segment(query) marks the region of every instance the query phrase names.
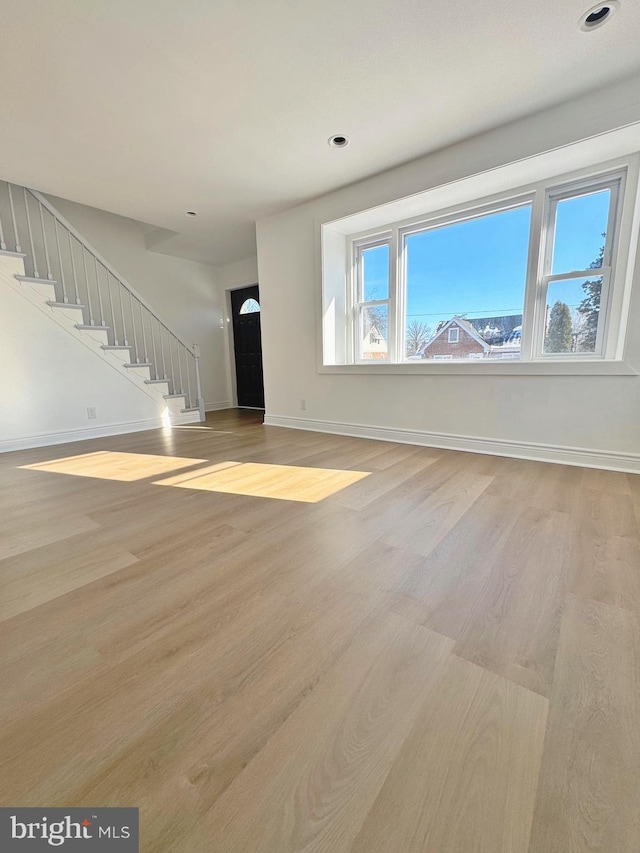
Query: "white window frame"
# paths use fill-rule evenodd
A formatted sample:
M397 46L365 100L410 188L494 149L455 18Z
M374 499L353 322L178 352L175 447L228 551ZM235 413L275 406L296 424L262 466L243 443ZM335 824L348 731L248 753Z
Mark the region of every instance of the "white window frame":
M450 327L448 330L448 343L459 343L459 327ZM456 336L452 336L454 332Z
M330 372L350 365L382 368L381 372L511 372L539 373L543 363L552 368L560 363L571 366L570 372L581 372L587 362L591 362L594 372L636 373L630 368L616 370L602 365L601 371L595 363L621 361L624 342L626 318L629 303L632 259L629 254L634 244L631 226L635 213L640 156L635 154L613 163L597 165L489 197L471 200L467 203L347 236L345 242L348 270L345 306L346 342L346 360L334 365ZM453 359L452 364L437 370L419 360L407 360L404 353L406 269L405 239L406 235L529 204L532 208L523 315L520 358L490 359ZM594 192L606 188L611 189L610 213L602 268L574 271L564 274L552 275L550 269L551 260L547 248L558 202L586 190ZM548 283L563 278L588 278L603 275L597 347L595 353L544 353L544 313ZM358 252L384 243L390 245L389 298L368 303L358 298L360 294ZM369 304L384 304L388 306L387 359L365 360L358 358L356 330L360 308Z
M615 341L611 332L611 295L619 244L620 222L625 191L627 171L621 169L612 172L601 174L598 179L586 178L550 187L546 190L537 282L531 320L533 327L532 359L585 360L615 358ZM544 353L544 330L548 288L552 282L594 278L602 277L599 318L595 349L593 353ZM555 238L555 227L558 202L586 194L585 190L593 193L608 189L611 193L602 266L553 274L552 270Z
M397 241L400 258L397 268L400 273L399 280L394 283L395 287L403 294L403 300L401 315L396 326L398 337L400 342L404 341L406 330L406 315L404 309L404 300L406 292L406 238L428 230L444 227L484 216L496 214L524 206L533 205L535 198L534 193L530 193L504 194L489 200L480 200L476 203L465 205L451 211L436 213L427 219L423 217L407 222L397 223ZM454 359L457 364L468 363L468 358ZM529 263L526 270L529 275ZM397 363L403 363L401 358Z
M395 295L396 277L392 275L392 260L393 256L390 233L375 235L374 239L368 238L352 242L353 259L351 292L347 301L349 307L348 338L348 344L354 364L370 364L373 359L363 359L360 355L360 343L363 338L362 334L363 330L362 317L364 309L379 306L387 306L388 312L387 345L387 357L374 360L379 364L390 363L390 342L392 323L395 323L395 315L392 320L392 306L395 302ZM389 246L388 295L386 299L374 300L365 300L362 258L364 251L383 246Z

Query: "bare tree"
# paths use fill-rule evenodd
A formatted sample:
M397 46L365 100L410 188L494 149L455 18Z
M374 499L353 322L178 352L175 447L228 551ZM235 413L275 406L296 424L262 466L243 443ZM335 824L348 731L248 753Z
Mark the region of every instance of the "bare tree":
M432 329L425 322L417 320L412 320L407 324L406 331L406 356L408 357L418 353L425 345L431 337L432 333Z

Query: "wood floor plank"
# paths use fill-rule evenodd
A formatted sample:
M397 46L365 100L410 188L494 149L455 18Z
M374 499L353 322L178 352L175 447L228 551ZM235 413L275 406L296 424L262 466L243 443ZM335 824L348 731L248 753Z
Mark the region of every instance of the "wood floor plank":
M88 555L86 551L71 558L67 555L57 561L42 554L38 564L29 553L26 559L24 553L18 558L10 558L0 561L0 622L36 607L54 598L64 595L101 577L108 575L136 562L137 558L117 545L98 548Z
M566 514L546 511L484 495L422 565L409 574L390 599L390 606L396 612L456 640L455 653L469 660L547 697L551 688L563 601L569 579L576 521Z
M550 693L553 677L562 610L570 569L575 521L565 514L527 507L513 528L503 548L488 555L491 570L477 590L477 595L455 647L456 654L546 696ZM439 615L436 610L433 620L427 619L425 624L436 624Z
M30 516L27 523L19 526L13 525L11 530L7 522L3 525L4 531L0 533L0 560L23 553L35 548L69 538L80 533L98 529L100 525L86 515L65 515L61 517L50 519Z
M640 839L640 812L638 805L640 770L640 632L637 617L619 608L598 602L583 601L569 594L566 602L552 694L531 840L530 853L637 853Z
M582 519L595 529L606 535L633 537L640 537L640 527L635 511L632 497L626 494L586 488L581 490L578 504L576 510L576 515Z
M220 853L316 851L347 852L370 809L440 667L449 655L451 642L389 613L357 640L324 681L258 755L185 839L185 845L194 853L214 849Z
M217 630L201 619L186 617L174 624L173 630L164 631L115 665L98 667L97 678L84 678L41 702L34 701L28 710L8 722L0 736L0 753L4 758L3 775L0 781L0 802L17 796L18 801L36 804L46 790L54 803L63 804L65 790L76 787L78 779L92 775L110 762L114 750L137 738L164 718L189 695L191 685L198 683L211 672L211 661L215 654L217 662L214 684L209 684L213 700L232 692L249 667L255 666L264 651L255 634L261 635L267 646L280 627L275 615L282 611L283 601L279 595L256 595L243 601L224 602L218 613ZM79 741L84 745L80 753L77 748Z
M351 588L365 590L376 589L386 591L394 591L410 578L423 573L426 559L412 552L376 541L348 563L339 563L329 577L347 589Z
M350 853L460 853L527 853L544 736L548 702L540 696L458 658L452 657L445 663L370 812L360 830Z
M385 536L385 542L390 545L406 548L420 554L427 555L436 547L486 489L491 482L491 477L463 472L455 474L410 513L403 522L398 524L393 531Z
M282 608L275 627L258 629L272 631L273 640L264 649L258 665L254 665L235 690L221 702L216 694L212 702L212 686L222 681L222 673L212 672L195 684L184 701L172 712L111 753L110 761L80 781L72 794L74 802L139 803L147 829L145 850L149 853L163 853L175 844L181 849L183 837L210 808L296 710L321 684L332 664L345 650L367 620L374 617L379 608L376 596L354 596L326 586L314 595L314 602L289 602Z
M396 590L397 594L391 603L392 610L423 624L428 624L440 633L458 639L467 623L480 591L488 581L495 556L503 551L513 528L522 514L522 506L512 501L506 501L485 493L448 533L428 557L402 581Z
M581 521L576 531L569 584L569 591L584 600L590 599L618 606L640 614L640 537L619 536L606 533L602 526Z
M72 685L100 677L101 673L145 646L153 643L200 600L212 607L235 602L244 595L249 601L257 590L249 588L249 581L239 590L218 583L222 569L215 570L212 554L225 553L235 539L211 536L197 548L186 549L189 562L170 554L160 569L152 562L141 560L68 593L0 624L0 644L5 651L0 658L0 679L5 687L0 694L0 710L7 721L14 714L21 715L23 706L32 707L62 693ZM20 677L25 671L29 671L29 679Z
M384 498L401 484L414 477L418 473L424 470L437 461L436 457L429 457L422 455L420 459L409 457L382 469L384 472L375 477L370 477L354 484L336 496L336 502L350 509L360 510Z

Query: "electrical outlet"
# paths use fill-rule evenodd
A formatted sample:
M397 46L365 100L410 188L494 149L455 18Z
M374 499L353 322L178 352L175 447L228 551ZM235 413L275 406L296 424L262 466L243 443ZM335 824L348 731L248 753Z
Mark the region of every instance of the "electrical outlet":
M306 399L300 399L300 410L302 411L306 411L307 409L307 403Z
M88 419L93 419L97 418L97 412L95 407L87 407L87 415Z

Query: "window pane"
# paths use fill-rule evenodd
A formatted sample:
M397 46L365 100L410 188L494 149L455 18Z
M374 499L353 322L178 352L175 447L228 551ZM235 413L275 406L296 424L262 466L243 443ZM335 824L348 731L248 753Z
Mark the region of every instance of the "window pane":
M564 200L557 203L552 273L556 274L602 267L602 250L604 246L611 197L611 193L608 189L601 191Z
M361 254L362 274L362 293L360 301L371 301L387 299L389 295L389 244L363 249Z
M596 341L599 318L600 301L602 285L602 276L598 276L588 279L576 279L550 282L547 291L544 350L545 354L562 353L594 353L596 349Z
M387 341L388 331L388 305L378 305L369 307L361 307L360 312L358 354L359 358L368 360L377 359L386 359L388 355Z
M251 298L245 301L242 305L239 313L242 314L255 313L260 312L260 305L255 299Z
M413 360L418 352L425 358L476 360L480 358L519 358L529 241L531 205L519 207L407 236L405 240L407 271L405 358Z

